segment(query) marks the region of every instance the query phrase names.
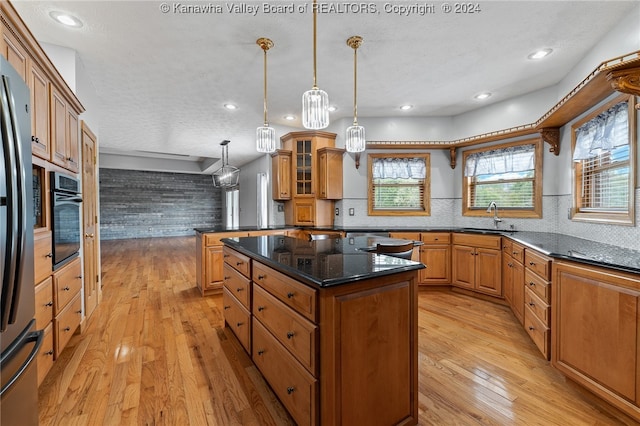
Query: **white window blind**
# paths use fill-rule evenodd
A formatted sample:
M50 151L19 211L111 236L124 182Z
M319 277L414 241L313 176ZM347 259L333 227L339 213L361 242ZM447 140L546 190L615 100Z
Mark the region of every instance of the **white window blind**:
M390 210L421 211L425 209L425 189L427 172L425 158L417 157L413 158L372 158L372 204L374 210Z
M468 209L486 209L491 201L495 201L500 208L513 209L534 209L535 195L536 146L532 143L476 152L468 155L465 161L465 175L468 186Z

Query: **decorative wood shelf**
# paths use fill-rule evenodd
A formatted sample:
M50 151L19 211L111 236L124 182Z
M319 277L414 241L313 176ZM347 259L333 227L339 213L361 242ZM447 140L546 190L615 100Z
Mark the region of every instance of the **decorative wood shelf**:
M539 119L536 122L451 141L367 141L367 149L449 149L451 157L450 167L455 168L456 164L455 156L457 148L475 145L539 133L542 140L550 145L549 151L559 156L560 146L559 129L589 108L595 105L616 91L640 96L640 51L636 51L629 54L617 57L602 63L561 100Z

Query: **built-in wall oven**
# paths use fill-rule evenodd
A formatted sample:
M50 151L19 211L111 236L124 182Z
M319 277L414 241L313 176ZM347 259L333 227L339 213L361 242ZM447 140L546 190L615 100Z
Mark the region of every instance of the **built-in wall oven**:
M81 214L81 204L82 200L80 192L80 184L79 180L71 176L56 172L51 172L51 191L53 248L53 269L55 270L79 255L81 241L80 234L81 226L80 222Z

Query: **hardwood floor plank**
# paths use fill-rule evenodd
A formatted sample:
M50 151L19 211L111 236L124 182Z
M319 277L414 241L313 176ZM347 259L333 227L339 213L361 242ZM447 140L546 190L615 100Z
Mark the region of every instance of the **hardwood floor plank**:
M102 241L103 300L85 325L83 335L74 335L39 389L40 424L45 426L100 425L198 426L203 425L288 426L294 423L237 340L224 326L221 295L202 297L195 287L195 237ZM579 386L569 382L545 360L507 307L449 291L421 291L419 295L419 425L638 425L633 420Z

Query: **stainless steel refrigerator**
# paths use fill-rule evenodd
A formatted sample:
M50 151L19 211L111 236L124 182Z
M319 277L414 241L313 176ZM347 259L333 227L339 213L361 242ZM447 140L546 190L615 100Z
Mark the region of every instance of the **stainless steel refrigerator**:
M0 383L0 425L5 426L38 425L38 401L36 359L37 352L42 343L43 331L35 330L33 214L33 200L31 152L30 92L23 80L4 58L0 56L1 92L1 133L3 150L0 159L1 170L0 175L0 269L2 284L0 291Z

